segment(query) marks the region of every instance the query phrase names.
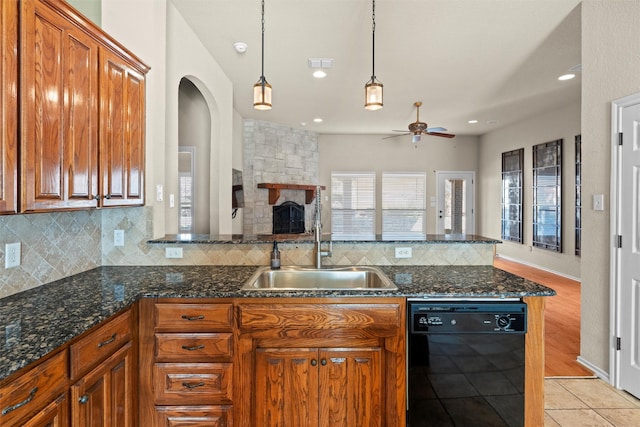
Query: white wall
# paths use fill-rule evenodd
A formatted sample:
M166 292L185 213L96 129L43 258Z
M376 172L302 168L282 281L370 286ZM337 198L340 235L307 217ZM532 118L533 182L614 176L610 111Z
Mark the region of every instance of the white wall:
M640 1L582 0L582 62L583 68L582 93L583 200L585 205L590 206L593 194L605 194L605 207L609 202L610 186L611 120L611 101L640 91ZM582 299L581 345L581 358L608 373L609 367L610 332L609 327L609 259L611 246L610 211L596 212L589 208L583 210Z
M178 100L178 89L181 78L187 77L198 87L207 102L212 115L211 154L211 168L217 172L211 173L211 233L231 234L231 177L233 125L233 89L230 81L172 4L164 0L111 0L103 2L102 14L103 28L144 60L152 67L147 77L147 122L146 203L153 206L153 237L159 237L177 231L178 217L177 208L168 208L169 194L177 194ZM155 202L155 184L164 184L165 193L164 202Z
M319 135L318 140L319 162L319 183L328 187L324 195L330 198L331 171L375 171L377 176L376 188L381 188L381 172L386 171L427 171L427 199L436 196L435 170L450 171L478 171L478 137L457 136L453 139L423 136L422 141L414 146L409 136L383 140L384 135ZM427 233L434 234L436 225L435 218L436 210L427 204ZM323 224L325 233L330 230L329 202L323 196ZM380 200L377 200L378 207L376 233L381 233L381 223Z
M506 241L496 247L497 253L516 260L548 269L575 278L580 278L580 258L574 255L575 245L574 231L575 221L574 209L575 203L575 136L580 134L580 102L574 102L566 106L486 134L480 138L479 151L479 162L478 233L484 236L501 239L501 153L524 147L524 202L523 206L524 222L523 230L524 238L523 244ZM559 253L532 247L532 146L563 138L562 188L563 206L562 238L563 253Z

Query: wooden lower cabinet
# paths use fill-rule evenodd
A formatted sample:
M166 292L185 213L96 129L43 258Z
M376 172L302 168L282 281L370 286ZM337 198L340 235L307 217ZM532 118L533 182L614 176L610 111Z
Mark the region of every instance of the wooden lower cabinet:
M402 427L406 424L405 307L404 300L399 298L349 298L251 299L247 298L237 304L238 333L236 366L237 372L234 394L234 421L236 426L249 427L261 426L296 427Z
M68 393L65 392L30 419L23 424L22 427L65 427L69 425L69 404Z
M382 350L378 348L345 348L329 349L301 348L258 348L255 354L254 388L253 393L255 397L255 426L285 426L308 427L333 426L362 426L373 427L382 425L382 406L383 402L382 379L384 375L382 368Z
M134 421L133 395L134 391L133 366L131 343L129 342L77 382L71 386L71 402L72 426L132 427L138 425Z

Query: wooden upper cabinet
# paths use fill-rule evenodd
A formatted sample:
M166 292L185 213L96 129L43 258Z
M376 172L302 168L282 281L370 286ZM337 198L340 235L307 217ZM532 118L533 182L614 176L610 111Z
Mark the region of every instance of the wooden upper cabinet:
M21 206L23 211L37 211L55 208L85 208L99 206L96 197L98 190L98 42L58 11L41 1L25 1L20 3L22 8L21 45L22 68L21 79L22 118L21 122L22 170Z
M21 168L20 206L21 212L79 209L106 206L143 205L145 127L145 77L148 67L62 0L31 0L20 2L20 92L21 118L20 122Z
M103 199L102 206L144 205L144 180L145 104L145 78L142 71L119 55L106 49L101 49L100 119L101 123L101 160Z
M2 125L0 131L0 214L17 213L17 169L18 137L18 23L17 1L0 1L0 118Z

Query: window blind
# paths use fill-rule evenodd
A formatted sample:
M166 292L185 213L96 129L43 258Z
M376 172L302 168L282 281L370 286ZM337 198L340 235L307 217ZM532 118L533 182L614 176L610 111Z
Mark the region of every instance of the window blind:
M375 172L332 172L331 179L331 221L332 239L343 240L375 240Z
M426 172L383 172L382 179L382 237L386 240L421 240L426 238Z

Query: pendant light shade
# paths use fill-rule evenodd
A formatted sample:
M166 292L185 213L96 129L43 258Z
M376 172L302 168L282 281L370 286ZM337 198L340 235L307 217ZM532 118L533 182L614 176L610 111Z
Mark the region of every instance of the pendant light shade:
M377 110L383 108L383 86L380 82L376 80L375 71L375 0L372 0L372 73L371 78L365 85L365 109L370 110Z
M261 46L262 50L261 63L261 74L257 83L253 87L253 104L255 109L262 110L270 110L272 107L272 87L266 80L264 73L264 35L265 31L264 8L264 0L261 0L261 33L262 41Z
M253 104L255 109L262 110L270 110L272 107L272 89L271 85L267 82L263 75L261 76L258 82L254 84L253 89Z

